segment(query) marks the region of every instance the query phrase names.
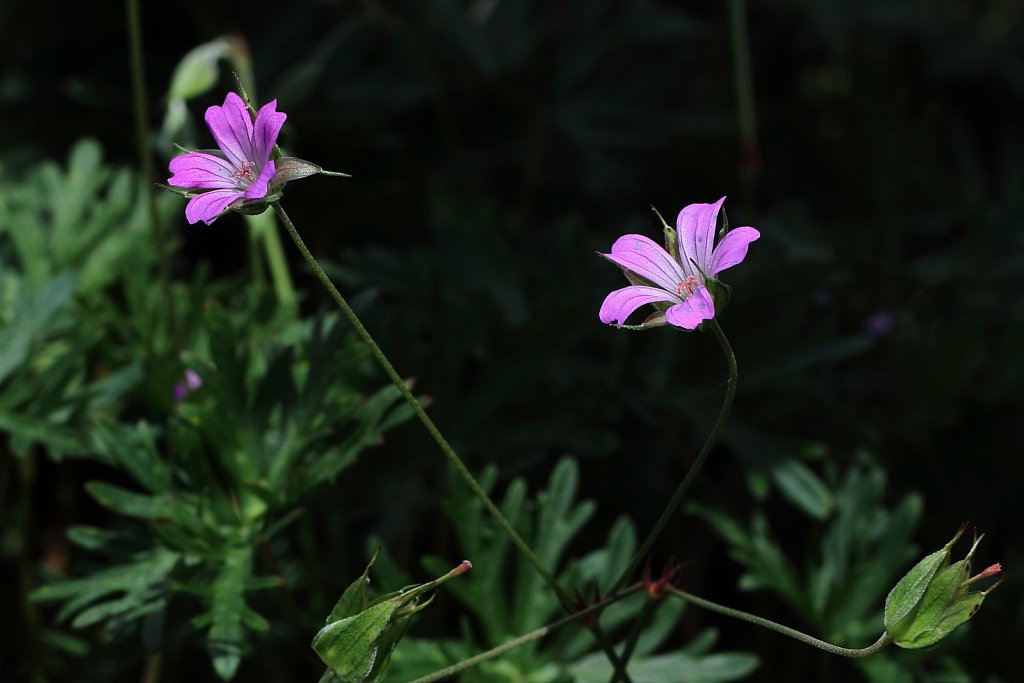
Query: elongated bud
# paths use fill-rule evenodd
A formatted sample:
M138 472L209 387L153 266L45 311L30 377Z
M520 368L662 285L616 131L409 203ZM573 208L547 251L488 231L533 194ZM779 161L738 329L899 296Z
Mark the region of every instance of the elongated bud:
M449 579L461 575L473 567L466 559L445 575L426 583L417 585L371 600L367 591L369 573L376 558L376 553L363 573L346 590L327 619L327 623L314 637L312 647L336 678L342 681L376 681L382 677L388 666L392 652L405 632L408 621L415 614L430 604L432 597L420 602L422 597Z
M999 563L994 564L969 579L970 563L982 538L976 538L965 558L950 565L951 548L965 531L964 524L950 542L941 549L925 557L898 582L886 599L884 622L886 631L896 645L910 649L922 648L935 644L972 617L977 611L987 595L997 584L982 592L969 592L968 587L973 583L997 574L1002 570Z
M665 245L665 249L674 260L679 261L678 244L678 234L675 228L671 227L665 220L658 210L652 205L651 208L661 222L663 227Z

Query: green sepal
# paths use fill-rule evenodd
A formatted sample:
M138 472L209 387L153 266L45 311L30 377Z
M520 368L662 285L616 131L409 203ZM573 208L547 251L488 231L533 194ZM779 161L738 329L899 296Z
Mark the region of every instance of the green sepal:
M922 631L910 642L896 642L899 646L908 649L917 649L927 647L936 643L967 621L975 614L984 600L985 594L981 592L964 592L955 603L947 607L940 618L933 627Z
M360 683L366 679L374 665L380 645L381 636L391 621L399 605L393 599L375 604L355 615L328 624L316 634L311 645L321 659L342 682L349 683Z
M279 189L269 193L265 196L254 200L244 201L240 204L231 206L219 215L232 211L247 215L257 215L266 211L270 204L278 201L282 198L283 194Z
M730 286L715 278L706 278L705 285L711 295L714 305L716 316L720 315L727 307L731 300L731 294L732 290Z
M404 634L411 617L431 603L433 596L421 602L422 596L446 581L467 571L473 565L465 561L442 577L426 583L412 585L403 590L377 598L367 606L366 586L369 572L380 551L378 550L361 576L347 588L328 618L328 623L314 637L312 647L329 669L320 680L348 683L377 682L384 674L390 661L391 654Z
M369 582L369 573L380 552L378 548L360 577L355 580L345 591L325 621L329 624L353 616L364 610L368 603L367 586Z
M934 645L971 618L977 611L990 589L982 592L970 592L967 587L978 579L998 573L999 565L993 565L994 572L986 571L968 580L971 561L981 539L976 538L965 558L949 565L950 549L964 531L962 526L955 537L940 550L925 557L893 588L886 600L884 621L886 632L897 646L907 649L917 649Z
M666 250L675 261L679 263L679 250L678 237L676 229L670 226L658 211L652 204L651 209L662 223Z
M282 157L275 160L275 174L270 182L270 187L275 187L296 180L319 174L343 177L352 177L344 173L325 171L321 166L309 161L293 157Z
M896 585L887 596L884 609L884 625L887 632L895 638L894 630L900 631L900 624L921 600L932 579L941 568L948 565L951 547L962 535L964 529L962 526L953 539L940 550L930 554L917 563Z

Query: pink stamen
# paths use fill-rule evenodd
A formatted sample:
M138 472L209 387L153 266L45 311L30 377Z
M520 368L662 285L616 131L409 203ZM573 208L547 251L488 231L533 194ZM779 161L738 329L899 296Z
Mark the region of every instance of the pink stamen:
M691 275L686 277L686 279L678 284L676 290L676 294L679 296L683 296L684 292L688 296L692 296L700 284L694 276Z
M255 180L255 176L253 170L255 166L255 162L251 161L247 161L242 164L242 166L234 171L233 175L240 180L245 179L249 180L251 182Z

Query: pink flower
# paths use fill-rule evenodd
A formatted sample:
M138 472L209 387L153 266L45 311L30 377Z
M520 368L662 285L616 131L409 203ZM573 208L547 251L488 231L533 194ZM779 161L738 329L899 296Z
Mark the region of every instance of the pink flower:
M203 383L201 377L193 370L190 368L184 372L184 381L176 382L173 389L173 396L175 404L179 404L185 401L189 393L200 388Z
M182 188L209 190L191 197L184 214L191 225L201 220L209 225L232 205L241 200L256 200L267 196L269 186L275 175L275 162L269 158L287 114L276 111L276 100L272 100L260 109L254 122L245 104L237 94L229 91L222 106L212 106L207 109L205 120L220 150L187 153L171 160L169 167L171 174L168 184Z
M611 253L602 255L634 276L630 282L641 282L609 293L601 306L599 317L603 323L621 325L638 308L646 304L671 304L664 312L664 321L675 326L691 330L715 316L715 303L706 285L706 278L715 279L718 273L741 262L745 258L749 244L760 237L760 233L752 227L740 227L730 231L714 247L714 235L719 211L725 200L725 196L713 204L691 204L682 209L677 219L678 258L652 240L642 235L630 234L621 237L612 245Z

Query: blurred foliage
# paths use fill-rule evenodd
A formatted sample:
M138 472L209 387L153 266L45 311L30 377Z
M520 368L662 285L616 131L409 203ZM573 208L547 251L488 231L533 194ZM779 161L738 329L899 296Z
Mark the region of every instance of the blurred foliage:
M44 445L51 457L82 453L84 438L82 423L86 415L105 411L140 380L142 372L138 361L116 368L90 368L88 361L103 343L103 327L92 322L88 311L101 304L111 285L131 269L152 267L152 257L145 242L145 201L137 178L128 169L113 169L103 165L100 145L88 138L74 145L65 170L53 162L41 163L20 179L0 175L0 398L0 428L10 435L12 451L22 455L34 444Z
M209 627L207 642L214 667L222 678L232 679L249 644L248 630L267 631L270 623L246 604L247 591L281 587L282 577L254 575L254 554L298 514L297 506L310 489L335 479L365 448L381 441L383 432L411 416L408 406L395 407L398 391L390 386L368 397L346 382L367 359L355 352L341 325L315 321L303 346L247 350L250 320L233 320L213 306L205 319L212 353L201 367L202 386L190 393L166 428L168 444L160 445L152 427L144 423L132 426L103 421L94 426L95 457L130 475L145 494L97 480L85 485L94 500L116 514L148 522L151 539L143 541L136 530L125 538L94 528L72 527L72 542L82 533L88 537L86 548L143 545L121 564L84 578L43 586L32 595L36 601L65 600L57 621L74 615L73 626L79 628L103 621L114 633L151 614L165 611L173 593L191 593L200 598L204 610L190 621L197 628ZM160 645L158 634L149 649Z
M468 557L487 558L448 588L462 604L461 640L407 638L395 653L390 680L403 681L426 675L538 628L564 614L553 596L530 565L516 552L508 538L492 524L481 503L453 476L445 500L446 514L455 527L458 551ZM576 501L580 470L574 460L564 458L554 467L546 488L534 498L529 497L525 480L513 479L500 502L502 511L551 572L561 573L561 585L577 591L582 606L590 596L605 595L626 566L638 544L634 526L623 517L612 527L603 546L567 563L566 554L596 510L593 500ZM709 683L742 679L757 667L757 657L747 653L710 653L718 637L713 630L704 630L691 642L666 654L654 654L671 636L685 607L681 602L665 600L647 605L643 612L651 620L640 634L628 669L634 681L701 681ZM592 683L608 680L613 670L588 630L566 626L543 641L534 641L460 674L459 681L553 683L560 680ZM597 621L619 652L648 596L642 590L604 609ZM440 573L449 564L439 557L429 554L423 561L429 572ZM492 490L498 472L491 466L481 477L484 487ZM389 561L391 582L404 580L403 573Z
M746 569L737 583L745 591L763 590L771 592L812 632L831 642L855 648L873 642L882 632L882 609L889 591L919 556L912 539L923 509L919 494L907 494L890 510L884 500L886 483L884 472L868 454L861 454L858 463L840 477L833 474L830 491L835 503L835 513L819 523L807 547L817 549L804 555L808 558L803 567L795 566L782 550L767 518L758 510L746 526L713 509L693 502L689 507L730 547L730 555ZM855 660L871 680L878 683L924 681L969 681L961 667L951 660L935 662L934 653L909 653L892 648L869 658Z
M753 84L735 83L728 3L429 1L337 3L303 0L283 10L187 2L170 11L143 8L152 110L177 128L189 90L173 77L182 57L198 46L220 45L191 59L214 92L188 99L183 136L203 136L199 115L231 85L222 64L252 68L253 91L290 114L281 142L300 156L355 175L339 186L318 178L289 186L288 211L399 368L433 399L432 414L475 470L495 462L494 490L539 489L566 452L580 462L580 490L601 502L564 552L579 557L622 536L620 512L647 530L715 418L725 369L705 335L628 334L599 329L596 307L620 275L592 256L626 231L658 235L651 202L663 213L728 193L730 222L762 230L744 266L728 273L734 299L722 321L740 360L739 394L724 441L691 493L715 524L680 518L656 547L655 565L672 553L686 560L686 588L713 598L729 595L742 572L755 611L850 642L869 636L887 586L911 561L903 538L930 548L966 518L988 533L990 555L1011 568L1020 557L1015 464L1024 435L1018 398L1024 375L1024 231L1022 13L1018 2L748 2ZM97 136L115 163L133 160L123 25L105 6L41 2L0 4L0 117L0 429L6 438L1 490L3 585L20 585L21 558L53 564L55 535L82 516L138 538L113 557L74 550L62 572L82 577L116 566L149 566L153 580L126 593L141 607L163 599L162 540L74 495L39 502L94 477L136 492L141 485L115 467L24 456L96 455L92 423L151 430L160 450L189 432L197 443L214 444L216 421L186 421L204 402L231 425L230 449L268 455L291 423L282 408L267 432L237 416L245 400L215 400L216 379L175 411L170 397L186 366L172 340L136 182L104 164L82 134ZM242 595L271 625L245 666L282 681L302 677L280 657L306 648L327 607L361 568L352 550L376 532L401 568L473 540L444 514L462 494L438 485L448 473L418 430L402 428L351 476L304 494L311 512L269 540L281 567L248 565L252 576L282 576L301 608L274 608L270 590ZM695 635L714 622L731 649L756 650L763 663L750 679L1009 681L1018 675L1013 645L1024 637L1021 588L1011 579L969 628L938 651L872 659L860 666L824 660L804 647L769 647L760 633L687 610L657 656L706 655ZM189 360L211 379L208 302L247 325L245 347L255 363L237 390L247 401L280 350L312 343L313 317L291 322L259 285L241 221L228 217L211 229L185 229L176 220L175 294ZM96 680L136 679L140 656L130 640L102 641L131 609L79 638L48 629L43 651L87 658ZM394 658L476 651L497 642L477 614L468 633L453 639L461 622L442 601L401 644ZM207 674L187 620L211 606L203 596L169 602L164 642L167 680ZM734 92L747 84L755 93L759 147L752 149L737 134ZM25 629L11 620L0 637L5 658L30 653ZM309 278L299 282L305 314L324 300ZM725 530L740 569L727 562L716 532ZM209 495L230 499L226 469ZM293 506L302 483L272 493ZM480 537L467 547L497 553L496 539ZM3 591L3 613L19 614L12 591ZM141 619L144 635L156 629L157 611ZM364 392L369 371L348 369ZM565 665L544 640L537 653ZM876 454L877 466L857 460L861 448ZM173 153L166 135L153 141L163 155ZM24 476L27 462L39 463L38 479ZM67 157L66 169L39 159Z

